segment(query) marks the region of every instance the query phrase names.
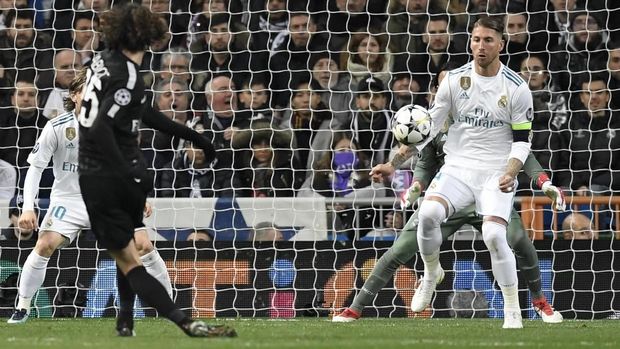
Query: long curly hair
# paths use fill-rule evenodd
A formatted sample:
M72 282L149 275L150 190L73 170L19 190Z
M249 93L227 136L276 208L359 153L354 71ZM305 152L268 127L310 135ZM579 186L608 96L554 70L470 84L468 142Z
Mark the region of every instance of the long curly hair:
M127 50L131 52L136 52L145 50L154 42L163 38L168 29L164 19L151 12L148 8L132 3L127 3L121 6L116 6L111 10L104 13L101 17L101 29L104 41L107 47L113 50Z

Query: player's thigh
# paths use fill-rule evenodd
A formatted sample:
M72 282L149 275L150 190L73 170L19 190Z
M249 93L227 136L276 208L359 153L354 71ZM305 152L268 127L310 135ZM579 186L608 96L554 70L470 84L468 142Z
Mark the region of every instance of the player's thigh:
M503 193L499 188L499 179L503 173L499 172L495 172L485 177L482 190L475 192L476 200L476 209L481 216L490 216L502 218L505 222L510 222L511 214L513 210L513 206L514 192Z
M55 200L51 202L44 218L43 223L40 229L41 234L47 231L54 231L67 239L59 248L66 247L76 239L81 231L90 227L90 224L85 205L81 199L77 200Z
M140 200L144 203L144 197L137 197L131 187L126 180L119 178L100 177L90 176L80 176L80 184L84 200L89 216L92 230L102 247L111 250L119 250L125 248L131 240L133 240L136 216L135 207L139 205Z
M456 169L444 166L437 174L430 184L424 197L437 196L445 200L449 205L449 216L459 211L472 204L475 198L466 178L462 179L459 176L459 171Z
M522 221L520 215L514 208L511 213L511 219L507 227L507 239L508 243L513 249L520 244L518 243L524 239L530 240L527 233L523 227Z

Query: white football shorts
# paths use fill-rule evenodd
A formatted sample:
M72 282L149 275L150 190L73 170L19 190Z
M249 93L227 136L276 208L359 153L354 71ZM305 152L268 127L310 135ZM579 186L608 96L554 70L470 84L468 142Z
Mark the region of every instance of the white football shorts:
M47 231L53 231L62 235L68 239L67 243L60 247L65 247L75 240L80 232L85 229L90 229L90 222L86 206L82 200L60 200L56 200L50 201L50 205L45 216L42 224L40 228L40 233Z
M501 218L510 223L511 213L513 209L514 191L507 193L502 192L499 188L499 180L503 173L502 171L476 170L459 168L450 166L443 166L430 184L426 192L426 196L435 195L443 198L450 204L450 216L455 213L474 203L475 203L477 213L482 216L495 216ZM518 186L515 180L514 189Z

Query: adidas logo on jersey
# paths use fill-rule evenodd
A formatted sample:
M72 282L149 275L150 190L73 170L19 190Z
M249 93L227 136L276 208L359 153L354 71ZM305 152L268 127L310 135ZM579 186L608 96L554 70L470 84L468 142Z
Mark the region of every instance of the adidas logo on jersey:
M459 99L470 99L470 98L466 92L464 90L459 97Z
M71 142L67 144L66 147L68 149L74 149L75 147L75 145Z

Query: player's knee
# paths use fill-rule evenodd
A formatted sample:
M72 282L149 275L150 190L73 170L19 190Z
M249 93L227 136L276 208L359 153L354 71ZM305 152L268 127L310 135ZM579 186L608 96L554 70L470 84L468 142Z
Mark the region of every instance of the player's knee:
M35 252L39 255L43 257L50 257L55 251L59 245L59 242L53 238L53 234L49 233L40 236L37 241L35 247Z
M140 256L143 256L153 251L154 249L153 245L151 242L148 238L147 234L137 233L136 233L135 237L135 241L136 247Z
M506 227L498 222L492 221L485 221L482 226L482 231L483 239L487 247L491 253L496 251L498 245L506 243Z
M419 224L423 230L438 227L442 221L446 218L446 209L443 204L437 201L429 200L425 200L422 204L419 210Z

